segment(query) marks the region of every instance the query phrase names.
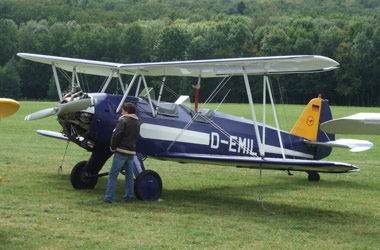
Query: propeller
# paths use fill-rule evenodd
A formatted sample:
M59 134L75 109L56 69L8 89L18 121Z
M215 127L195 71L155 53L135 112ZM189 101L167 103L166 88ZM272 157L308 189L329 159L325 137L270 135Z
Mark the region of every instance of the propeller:
M43 118L54 115L59 115L67 113L71 113L86 109L87 108L96 104L96 99L92 98L81 99L72 101L65 103L59 103L53 108L49 108L38 111L29 115L25 117L25 120L34 120Z

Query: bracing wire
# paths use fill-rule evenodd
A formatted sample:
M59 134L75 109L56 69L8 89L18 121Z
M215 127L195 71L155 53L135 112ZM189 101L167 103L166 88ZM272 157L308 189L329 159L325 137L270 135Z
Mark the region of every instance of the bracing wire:
M84 88L85 87L86 88L85 92L90 92L90 89L87 76L85 73L84 76L85 80L83 80L83 84L85 84ZM81 74L82 76L84 75L82 74Z
M179 96L176 92L169 87L168 87L166 83L164 86L165 91L166 90L176 98L180 97Z
M215 97L224 87L228 82L231 79L232 75L229 76L224 78L223 79L214 90L202 105L202 107L207 104L211 102Z
M225 95L222 100L215 109L215 111L219 111L218 110L221 105L222 104L223 104L225 100L231 91L231 89L229 89Z
M289 122L287 118L288 117L287 114L286 109L284 105L285 105L283 93L282 88L281 88L279 79L277 79L277 86L279 90L280 98L282 106L282 108L284 116L283 116L285 121L286 127L289 128ZM288 133L288 136L291 148L294 149L293 144L292 142L290 133ZM270 83L271 85L271 82ZM295 156L294 157L295 159Z
M103 88L107 81L107 77L105 77L103 81L98 90L99 93Z
M57 68L59 72L60 72L63 77L69 84L70 86L71 81L71 77L69 76L67 72L58 67ZM64 89L63 91L65 91Z

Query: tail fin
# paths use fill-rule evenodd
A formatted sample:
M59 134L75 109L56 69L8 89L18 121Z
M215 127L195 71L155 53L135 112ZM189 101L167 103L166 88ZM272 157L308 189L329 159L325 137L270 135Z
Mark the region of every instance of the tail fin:
M321 94L319 97L311 100L306 107L296 123L290 132L291 134L296 135L302 137L311 141L316 141L320 142L331 141L335 140L335 134L328 134L323 132L319 129L319 125L324 122L332 119L332 116L328 101L321 98ZM315 159L321 159L327 157L331 152L331 148L325 147L317 147L314 156Z
M319 94L319 97L311 100L308 104L290 132L291 134L296 135L302 137L311 141L321 141L334 140L331 137L327 138L321 134L320 135L319 124L332 119L332 116L330 108L327 102L327 100L323 100Z
M320 117L322 108L322 99L323 98L319 97L311 100L305 108L303 112L293 127L290 132L291 134L306 138L307 139L311 141L316 141L317 139L319 124Z

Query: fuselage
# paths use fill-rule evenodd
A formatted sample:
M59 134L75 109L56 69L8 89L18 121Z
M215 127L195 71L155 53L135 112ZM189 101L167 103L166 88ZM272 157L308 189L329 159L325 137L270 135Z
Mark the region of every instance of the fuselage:
M153 115L152 108L149 104L148 99L137 97L128 97L125 101L134 103L137 107L136 113L141 125L140 136L135 150L143 155L153 157L167 153L181 153L223 155L236 155L257 157L261 156L281 158L283 153L289 158L308 159L313 159L314 148L306 146L302 137L292 135L284 131L280 131L283 147L282 151L277 130L270 126L265 126L265 144L260 151L252 120L247 119L211 110L200 110L196 112L186 105L162 102L158 103L154 102L153 110L157 110L157 114ZM79 135L87 139L76 140L78 145L83 146L82 141L88 141L87 145L95 145L108 149L113 129L120 115L116 110L121 100L122 96L100 93L90 94L97 99L91 123L90 130L86 135ZM262 134L263 126L259 123L259 133ZM260 136L262 143L264 137Z

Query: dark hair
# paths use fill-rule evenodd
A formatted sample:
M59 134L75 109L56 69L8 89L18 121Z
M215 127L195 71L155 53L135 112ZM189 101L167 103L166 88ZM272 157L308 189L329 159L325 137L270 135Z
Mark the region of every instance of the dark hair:
M132 103L128 102L129 103L124 103L122 106L122 108L123 110L128 112L128 114L135 114L136 110L136 106Z

